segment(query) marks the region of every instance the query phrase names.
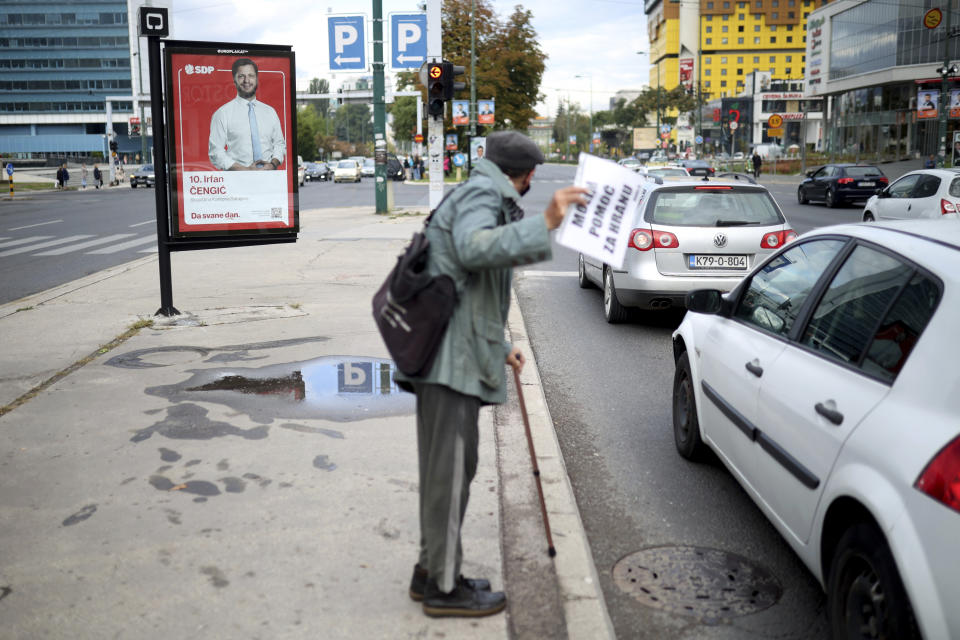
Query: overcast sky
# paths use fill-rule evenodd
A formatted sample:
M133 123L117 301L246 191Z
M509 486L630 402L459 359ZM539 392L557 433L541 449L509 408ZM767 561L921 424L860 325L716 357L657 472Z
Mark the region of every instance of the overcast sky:
M607 109L610 97L619 89L638 89L647 83L649 56L636 53L648 49L643 0L494 0L493 4L502 18L509 15L517 3L532 11L534 24L543 50L548 56L541 89L546 101L537 107L542 115L554 115L559 99L578 103L588 112L592 101L594 111ZM327 78L333 90L352 75L345 72L331 73L329 69L326 14L372 14L372 2L368 0L173 0L173 35L176 39L291 45L296 55L298 89L305 90L311 78ZM382 0L384 19L392 12L417 11L417 0ZM373 36L368 24L368 40Z

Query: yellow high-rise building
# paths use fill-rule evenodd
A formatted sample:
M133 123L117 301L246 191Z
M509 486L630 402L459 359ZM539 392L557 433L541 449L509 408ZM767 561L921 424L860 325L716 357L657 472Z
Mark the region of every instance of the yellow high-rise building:
M703 101L721 97L735 96L749 90L747 79L752 72L759 72L756 76L776 81L802 81L804 77L807 15L817 7L826 4L826 0L647 0L645 6L648 24L649 48L651 66L649 85L669 90L682 83L693 92L699 84ZM761 86L751 88L759 92Z

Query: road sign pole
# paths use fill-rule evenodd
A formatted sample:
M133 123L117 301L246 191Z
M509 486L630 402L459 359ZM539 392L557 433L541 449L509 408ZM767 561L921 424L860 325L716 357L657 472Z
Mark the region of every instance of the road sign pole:
M429 189L429 206L431 211L438 206L443 197L444 184L443 165L443 115L439 117L429 116L427 140L428 145ZM427 0L427 56L428 62L442 62L442 41L441 0Z
M375 191L376 214L388 213L387 190L386 180L387 176L386 164L387 158L385 120L385 81L384 76L382 0L373 0L373 49L374 85L373 90L374 124Z

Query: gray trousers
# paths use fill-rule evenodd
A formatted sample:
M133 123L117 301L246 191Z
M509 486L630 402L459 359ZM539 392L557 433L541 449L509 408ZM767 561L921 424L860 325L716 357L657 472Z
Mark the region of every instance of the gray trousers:
M419 469L420 525L421 533L419 563L444 593L454 590L462 562L461 529L469 497L469 486L476 473L478 461L478 420L481 403L480 398L462 394L442 385L430 384L416 384Z

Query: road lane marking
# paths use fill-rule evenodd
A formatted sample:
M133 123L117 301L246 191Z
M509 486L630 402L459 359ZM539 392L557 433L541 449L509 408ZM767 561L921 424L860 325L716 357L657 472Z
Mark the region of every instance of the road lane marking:
M114 235L98 238L77 244L67 246L62 248L34 254L40 256L53 256L62 255L82 250L91 247L128 238L134 234L114 234Z
M30 237L7 241L8 242L0 242L0 249L6 248L47 239L51 238L53 236L30 236Z
M90 254L101 255L114 253L148 243L156 243L157 240L155 236L151 237L141 237L107 247L87 252L85 253Z
M87 235L77 235L64 238L60 238L27 246L0 252L0 257L28 253L33 251L89 238L93 236ZM43 238L48 238L51 236L43 236Z
M152 219L146 221L129 225L129 228L140 226L147 224L155 224L156 220Z
M54 220L13 228L8 229L8 231L16 231L51 224L59 223L63 222L62 218L57 220Z

